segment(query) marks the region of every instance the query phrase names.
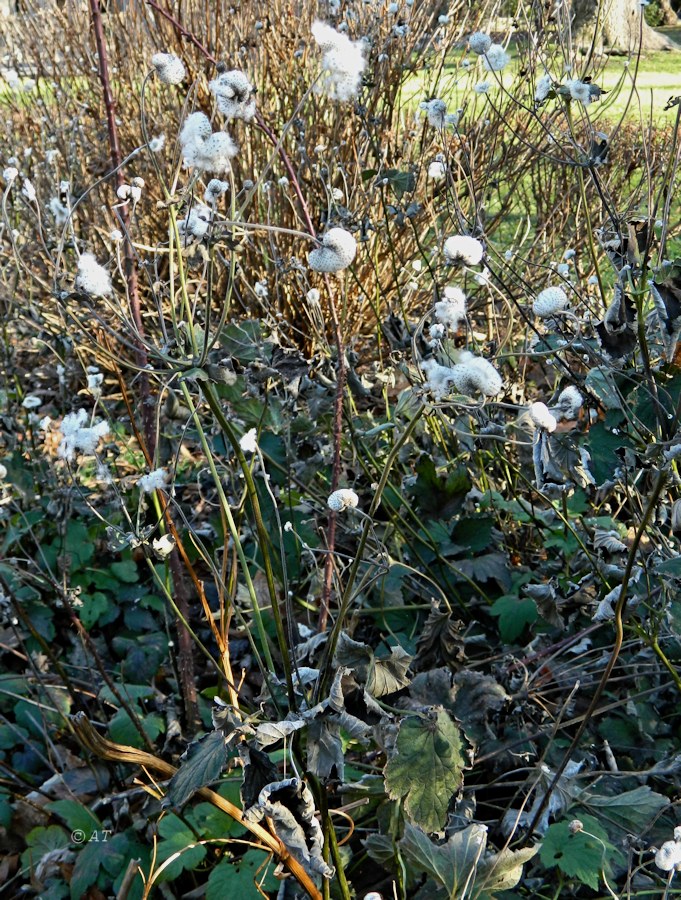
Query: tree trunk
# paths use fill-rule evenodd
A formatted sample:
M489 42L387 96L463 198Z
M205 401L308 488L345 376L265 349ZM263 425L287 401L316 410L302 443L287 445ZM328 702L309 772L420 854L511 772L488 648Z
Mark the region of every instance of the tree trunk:
M572 0L571 6L573 39L579 46L590 47L593 40L594 30L597 29L595 45L596 53L605 51L627 53L636 51L640 42L643 50L666 50L681 49L675 43L649 26L642 17L642 6L638 0Z
M663 25L668 26L679 26L680 22L679 21L678 13L675 9L675 4L670 0L660 0L660 8L663 15ZM678 3L676 5L678 9Z

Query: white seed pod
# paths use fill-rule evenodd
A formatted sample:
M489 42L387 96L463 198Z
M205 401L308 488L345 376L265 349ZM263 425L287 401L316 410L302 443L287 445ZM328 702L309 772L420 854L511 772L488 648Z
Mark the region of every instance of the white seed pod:
M558 414L559 418L570 420L576 419L583 404L583 397L579 390L573 385L569 385L560 393L553 412Z
M328 497L327 506L332 510L336 512L341 512L349 508L356 508L359 501L358 495L353 490L347 489L340 489L335 491Z
M539 318L548 318L564 310L569 304L568 298L565 292L561 287L554 286L545 289L538 294L533 303L533 311Z
M308 253L308 262L313 271L333 273L343 270L350 266L356 256L357 244L353 235L344 229L336 227L329 230L322 239L322 246Z
M476 265L480 263L484 254L484 249L482 243L477 239L467 235L456 235L448 238L445 242L443 249L445 257L448 263L455 264Z
M668 872L674 870L679 871L681 868L681 843L676 841L666 841L655 854L655 865L663 871Z
M548 408L543 402L535 402L530 407L528 412L531 420L537 429L549 432L555 431L557 426L557 421Z
M486 54L492 45L492 40L490 36L483 32L474 32L469 38L469 46L471 50L479 55Z
M112 292L112 285L110 276L107 270L97 262L93 254L89 253L83 253L79 259L76 280L76 286L85 292L94 296L109 296Z
M165 84L176 85L182 82L186 75L186 69L181 59L175 55L170 53L157 53L152 57L151 62L155 69L160 80Z

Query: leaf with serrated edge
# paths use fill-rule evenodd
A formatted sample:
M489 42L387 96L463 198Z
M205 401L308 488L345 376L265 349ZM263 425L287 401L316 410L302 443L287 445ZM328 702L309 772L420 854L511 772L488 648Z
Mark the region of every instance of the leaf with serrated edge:
M173 806L180 807L189 799L196 790L209 784L220 776L228 760L228 750L224 737L220 731L213 731L198 742L196 746L190 747L187 754L188 758L181 763L180 767L171 780L169 785L168 796Z
M480 861L476 874L474 886L471 892L471 898L477 897L480 890L487 892L511 889L517 885L522 875L524 863L528 861L537 853L539 846L534 846L515 851L507 849L501 851Z
M402 648L397 646L391 648L391 656L387 659L375 659L373 670L367 684L367 690L373 697L380 697L400 690L409 684L410 680L406 673L413 658Z
M445 844L435 844L421 829L406 823L404 836L399 844L402 853L413 865L417 870L425 872L435 878L438 883L443 885L451 897L459 897L463 888L469 881L472 873L484 853L487 840L487 829L485 825L472 824L450 836Z
M462 786L465 763L459 729L442 707L433 707L425 717L410 716L402 720L396 743L397 754L390 759L386 766L384 774L387 793L393 800L402 800L406 817L430 833L442 830L446 822L448 808L451 797Z

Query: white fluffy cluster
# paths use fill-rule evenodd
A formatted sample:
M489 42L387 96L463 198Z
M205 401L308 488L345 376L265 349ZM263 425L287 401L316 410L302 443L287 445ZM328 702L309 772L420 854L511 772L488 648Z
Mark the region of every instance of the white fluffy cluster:
M674 840L665 842L655 854L655 865L661 870L666 872L677 871L681 871L681 827L677 826L674 830Z
M568 298L565 292L561 287L555 286L542 290L535 299L533 303L533 310L534 314L541 318L548 318L564 310L568 305Z
M88 414L85 409L81 409L76 412L70 413L64 416L60 428L62 439L57 450L57 455L61 458L71 462L77 450L84 454L89 455L94 454L101 438L109 434L109 424L105 421L99 421L88 427L84 426L88 418Z
M574 386L570 385L561 392L553 411L560 419L572 420L576 419L583 404L583 397L579 390Z
M151 62L155 69L160 80L165 84L176 85L182 82L186 75L186 69L181 59L175 55L170 53L157 53L152 57Z
M231 159L237 154L237 147L229 135L225 132L220 131L213 133L211 125L207 116L199 111L189 115L185 121L179 137L183 153L184 165L188 168L193 167L201 171L220 173L229 169Z
M184 244L192 243L194 240L199 241L204 238L210 226L211 214L211 210L206 206L197 203L188 213L183 219L178 221L178 232Z
M257 451L257 428L252 428L240 438L239 445L242 452L252 454Z
M529 415L532 422L537 429L549 432L555 431L557 426L557 420L547 407L543 402L533 402L529 408Z
M590 103L592 99L592 95L590 85L578 79L567 80L564 86L568 89L571 99L578 101L586 105Z
M537 82L535 92L535 101L539 103L543 102L547 97L552 88L552 77L546 72Z
M164 468L159 468L148 473L138 479L137 484L138 488L145 494L152 493L156 490L165 489L167 485L168 475Z
M231 70L222 73L216 78L209 82L209 88L216 98L218 110L226 117L228 121L239 118L249 122L255 117L256 105L254 96L255 88L243 71L237 70Z
M446 122L447 107L445 101L436 98L430 100L421 102L419 105L420 109L424 111L431 126L439 129L443 128Z
M427 377L425 386L434 396L436 400L440 400L448 393L453 385L457 392L470 396L479 393L487 397L495 396L502 390L503 384L501 377L489 361L481 357L476 357L467 350L460 354L460 362L452 367L442 366L433 359L428 359L421 362L420 366Z
M327 499L327 506L332 510L336 512L341 512L349 508L356 508L359 501L358 495L352 489L340 489L333 492Z
M483 32L474 32L469 38L469 46L471 50L479 55L487 53L492 46L492 40L490 36Z
M211 179L206 188L204 195L204 201L207 205L211 205L217 202L229 189L229 183L218 179Z
M348 101L357 96L361 82L361 76L366 64L364 57L364 44L360 41L353 42L347 35L339 32L326 23L316 20L311 27L312 34L323 53L322 65L325 72L321 87L330 98L341 101Z
M447 286L443 291L444 298L436 303L434 309L435 318L449 329L453 331L457 330L461 321L465 320L466 312L466 297L463 291L459 288Z
M464 235L457 235L448 238L445 242L443 249L447 262L451 264L455 264L476 265L480 263L484 254L484 250L480 241L470 236Z
M112 285L110 276L107 270L99 264L93 254L87 252L82 254L79 260L76 279L76 286L81 290L94 296L109 296L112 292Z
M353 235L344 229L336 227L329 230L322 239L322 246L308 253L308 262L313 271L329 273L341 271L351 265L356 255L357 244Z
M511 58L502 45L498 44L491 44L487 51L483 54L483 62L484 68L488 71L502 71L509 62Z
M445 162L439 158L430 163L427 172L427 177L432 180L437 181L441 181L445 179L447 172L447 168Z

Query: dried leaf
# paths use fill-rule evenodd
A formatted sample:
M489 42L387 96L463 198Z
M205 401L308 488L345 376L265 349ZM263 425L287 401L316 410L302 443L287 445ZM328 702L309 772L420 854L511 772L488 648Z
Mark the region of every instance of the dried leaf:
M413 658L401 646L393 646L391 650L390 658L384 659L375 659L373 668L367 683L367 690L373 697L381 697L395 692L407 686L411 682L406 673Z
M443 844L436 844L419 828L407 823L404 836L399 843L402 853L417 869L430 875L447 890L450 897L460 897L464 888L483 853L487 842L487 829L485 825L473 824L454 834Z

